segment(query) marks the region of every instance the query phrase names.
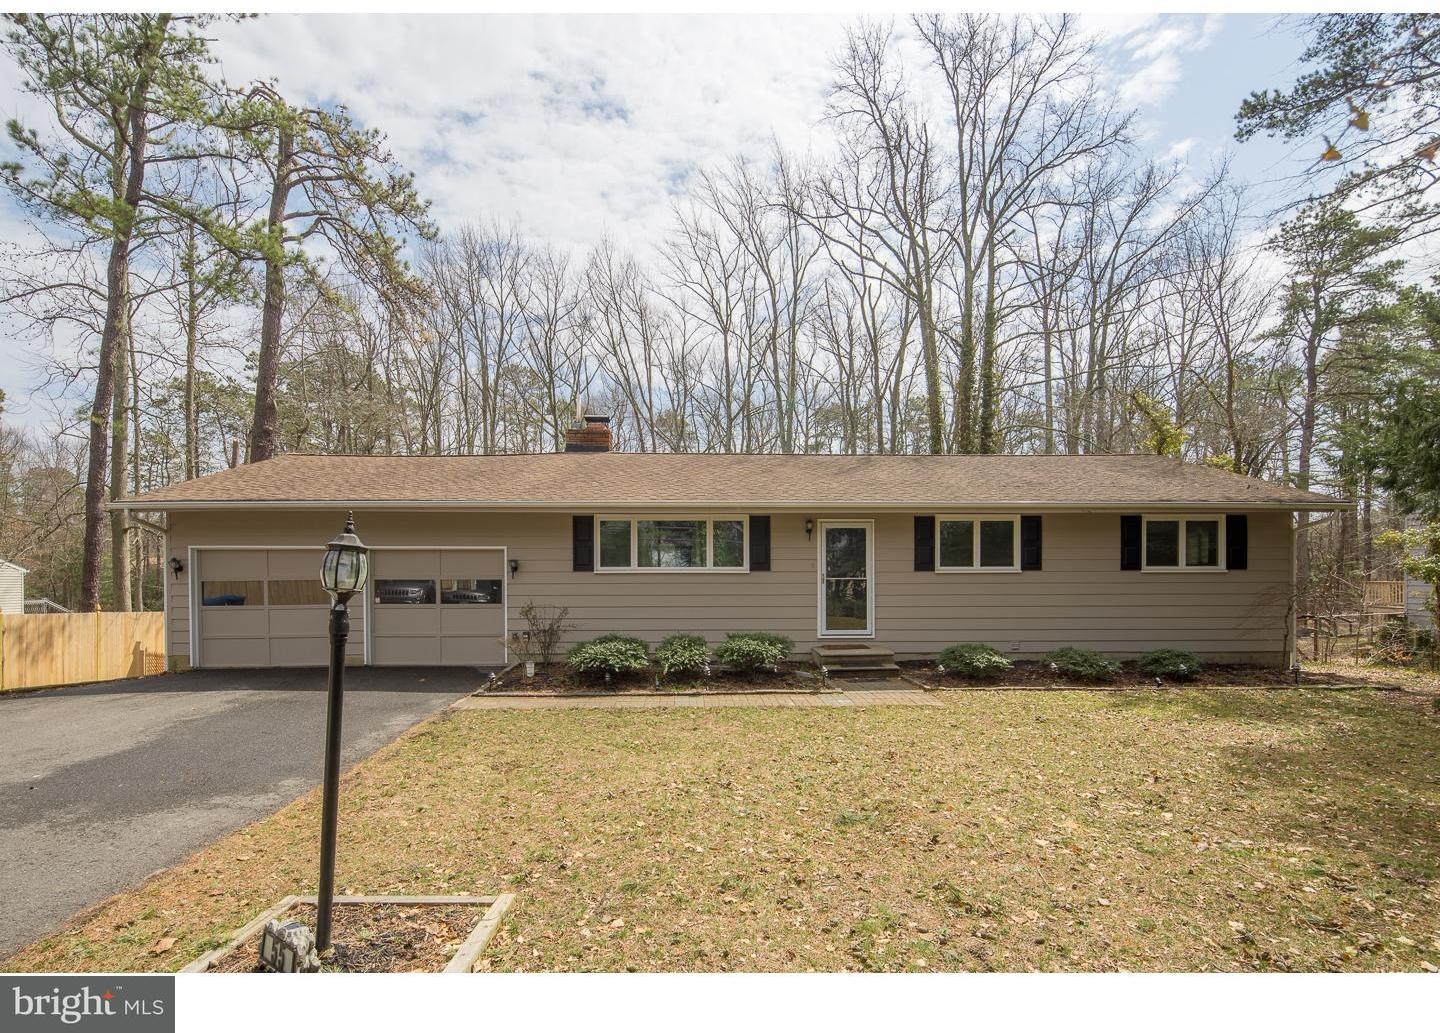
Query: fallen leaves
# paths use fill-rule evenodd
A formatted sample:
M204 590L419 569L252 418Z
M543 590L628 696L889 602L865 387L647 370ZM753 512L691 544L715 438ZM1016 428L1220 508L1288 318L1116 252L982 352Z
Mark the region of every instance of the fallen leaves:
M484 895L514 880L520 899L486 962L491 969L787 970L852 968L956 970L1416 969L1440 963L1435 887L1440 884L1440 782L1434 772L1440 725L1396 704L1396 693L1248 690L1244 691L951 693L933 713L901 709L474 712L437 721L357 767L344 796L342 883L361 892L426 893L445 883ZM312 797L214 846L19 956L12 968L73 968L77 956L98 970L173 969L283 895L305 891L319 804ZM452 952L452 934L434 938Z

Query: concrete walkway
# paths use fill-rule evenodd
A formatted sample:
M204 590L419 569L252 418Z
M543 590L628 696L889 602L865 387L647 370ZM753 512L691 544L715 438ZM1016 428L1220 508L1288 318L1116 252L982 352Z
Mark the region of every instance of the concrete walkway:
M848 682L842 691L818 693L723 693L689 695L625 695L564 697L497 693L464 697L452 706L459 710L623 709L756 707L839 708L876 705L942 707L943 703L910 683L880 682Z

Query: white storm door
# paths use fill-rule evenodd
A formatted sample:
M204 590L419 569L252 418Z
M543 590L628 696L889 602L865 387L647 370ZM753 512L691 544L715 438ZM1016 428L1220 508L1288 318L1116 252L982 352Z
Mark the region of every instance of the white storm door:
M823 521L820 525L818 566L819 574L819 634L824 637L845 636L865 637L873 634L873 523L868 521Z

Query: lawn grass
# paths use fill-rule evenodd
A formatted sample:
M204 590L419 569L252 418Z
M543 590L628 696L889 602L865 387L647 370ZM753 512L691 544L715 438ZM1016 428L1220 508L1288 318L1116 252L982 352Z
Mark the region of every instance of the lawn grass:
M1397 691L1254 690L949 692L943 708L456 711L422 726L354 770L344 783L337 884L346 893L518 893L517 903L487 953L494 970L1417 970L1440 965L1440 723L1429 698ZM315 794L220 842L5 961L6 969L177 969L286 893L313 891L319 796ZM152 955L163 936L175 946Z

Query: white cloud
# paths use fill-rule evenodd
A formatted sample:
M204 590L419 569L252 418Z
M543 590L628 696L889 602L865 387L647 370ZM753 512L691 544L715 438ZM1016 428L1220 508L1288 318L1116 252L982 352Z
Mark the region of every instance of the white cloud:
M828 57L842 37L843 20L836 18L410 16L360 17L269 18L225 29L217 46L227 78L235 82L275 75L283 92L313 103L343 99L363 122L385 130L401 162L413 169L442 226L493 215L573 247L587 246L608 230L631 246L659 237L667 221L670 197L692 170L742 153L756 158L768 152L772 133L787 147L804 151L813 140L829 77Z
M1118 97L1126 106L1153 107L1162 103L1181 80L1183 73L1183 55L1206 48L1224 24L1221 15L1203 16L1169 16L1142 21L1127 31L1115 31L1109 38L1122 60L1138 66L1131 69L1117 68L1119 76Z

